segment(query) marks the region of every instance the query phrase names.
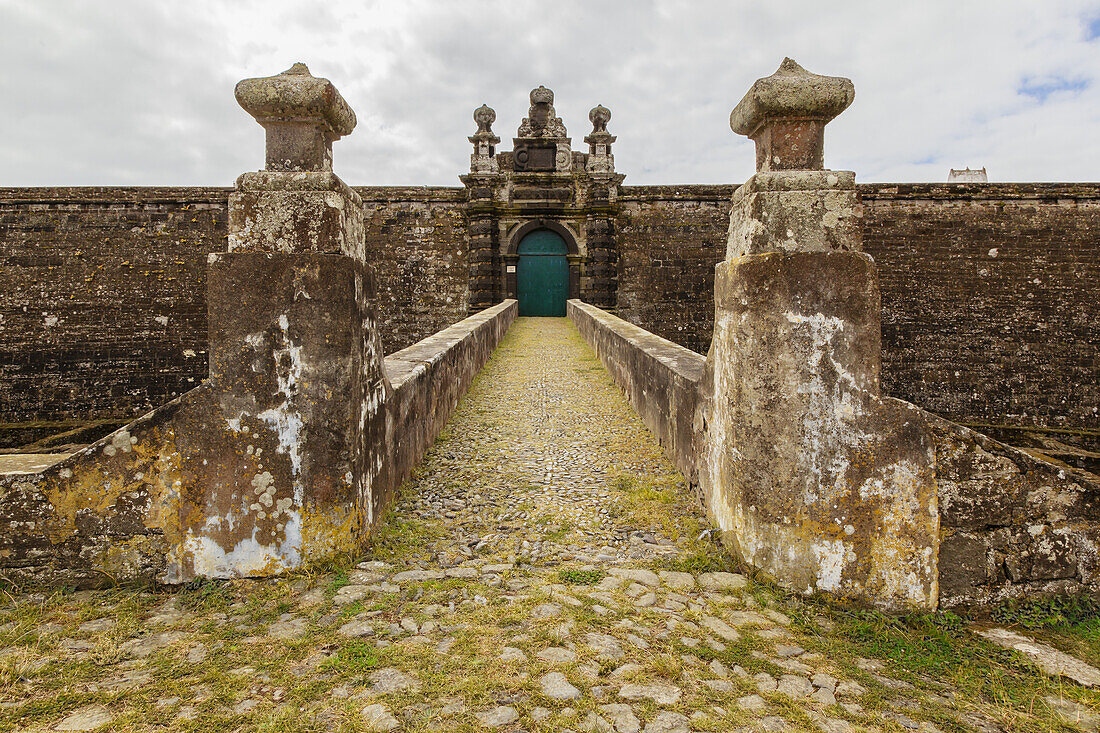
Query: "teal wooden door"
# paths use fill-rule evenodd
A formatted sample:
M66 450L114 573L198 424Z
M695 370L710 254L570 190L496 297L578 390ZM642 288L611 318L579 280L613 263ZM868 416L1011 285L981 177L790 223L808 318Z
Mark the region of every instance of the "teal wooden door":
M566 256L568 249L563 238L550 230L537 230L527 235L520 243L517 250L519 256L516 275L520 316L565 316L568 293L569 274Z

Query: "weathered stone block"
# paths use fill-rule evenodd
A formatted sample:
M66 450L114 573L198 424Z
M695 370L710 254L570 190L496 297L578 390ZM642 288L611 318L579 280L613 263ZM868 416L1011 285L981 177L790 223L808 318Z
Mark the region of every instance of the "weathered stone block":
M698 468L707 506L735 551L746 561L802 591L824 590L890 607L934 607L937 593L936 557L939 519L934 487L932 444L918 413L905 404L878 399L878 295L873 261L858 251L748 255L720 264L716 281L716 325L704 386L709 391L703 417L707 432Z
M244 174L237 179L237 190L229 197L229 251L309 252L343 254L361 261L365 260L363 207L360 197L330 172L275 173L263 171Z
M860 249L862 207L854 185L854 173L842 171L787 171L779 173L757 173L734 193L726 254L727 258L770 252L843 251Z
M993 559L990 545L986 539L965 534L956 534L943 538L940 545L940 563L943 568L950 568L950 573L941 573L940 584L940 597L953 597L966 594L976 587L983 586L993 581L996 575L992 567Z
M1066 532L1044 531L1033 537L1023 538L1021 551L1010 554L1005 559L1005 568L1009 579L1015 583L1076 578L1077 574L1078 559L1076 553L1076 544Z

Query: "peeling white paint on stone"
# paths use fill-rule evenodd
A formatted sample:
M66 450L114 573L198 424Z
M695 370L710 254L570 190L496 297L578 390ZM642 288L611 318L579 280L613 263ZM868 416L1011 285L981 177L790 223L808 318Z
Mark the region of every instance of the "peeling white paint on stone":
M289 531L287 541L272 547L262 544L253 537L241 540L228 553L209 537L190 534L183 540L181 547L184 555L191 558L196 575L214 578L224 578L239 577L293 568L299 564L298 545L289 541Z
M848 549L842 540L825 540L813 543L811 547L817 562L817 587L826 591L835 592L840 589Z
M291 460L293 475L297 477L301 470L300 440L303 423L302 417L292 405L300 383L303 367L301 356L301 347L294 345L289 336L288 317L284 314L279 317L279 324L282 331L284 346L273 351L278 391L284 398L283 404L260 412L257 417L265 421L274 429L279 441L279 452L286 454ZM300 499L300 487L296 486L296 498Z

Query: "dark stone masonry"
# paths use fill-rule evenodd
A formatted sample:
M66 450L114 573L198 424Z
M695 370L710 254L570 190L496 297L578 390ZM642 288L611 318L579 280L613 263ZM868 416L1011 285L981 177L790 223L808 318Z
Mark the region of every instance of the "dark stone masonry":
M1100 184L992 184L862 184L857 187L864 205L864 248L880 265L883 312L883 391L953 419L978 423L1096 429L1100 422L1100 321L1096 305L1100 279ZM0 190L0 376L0 422L132 417L176 397L197 384L206 373L205 269L208 253L225 251L227 188L9 188ZM613 228L617 259L617 313L631 322L702 354L708 347L713 318L713 268L723 255L733 186L621 186ZM467 192L459 187L355 187L365 206L366 250L376 267L381 331L386 354L405 347L465 316L469 297Z
M879 265L883 297L884 391L957 421L1098 429L1100 420L1100 185L1044 183L992 184L872 184L859 187L864 206L864 246Z
M207 370L206 266L209 253L226 251L228 188L0 188L0 336L0 422L136 416L200 384Z

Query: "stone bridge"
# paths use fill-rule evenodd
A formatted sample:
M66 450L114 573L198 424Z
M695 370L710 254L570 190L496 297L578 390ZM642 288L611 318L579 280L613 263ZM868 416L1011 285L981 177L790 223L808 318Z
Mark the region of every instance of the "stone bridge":
M0 477L0 572L15 580L84 586L138 579L180 584L193 579L268 576L362 550L388 522L413 514L449 520L447 534L427 545L442 569L480 552L505 561L615 563L688 551L690 533L717 538L739 563L802 593L822 592L891 610L980 605L1029 594L1096 592L1100 485L1095 475L1019 451L880 392L880 303L876 265L863 251L854 173L824 169L824 127L855 99L850 80L810 74L788 58L774 75L758 80L731 114L731 127L757 143L757 173L734 193L726 257L716 270L714 335L706 358L646 332L579 298L569 299L567 319L517 319L517 302L477 290L479 313L390 356L383 356L359 196L332 173L332 143L355 128L355 115L331 83L298 64L274 77L241 81L237 101L267 130L267 169L241 175L230 199L228 252L210 256L208 275L210 368L204 384L68 458ZM554 166L565 151L549 97L533 95L523 166ZM663 528L614 517L608 492L614 487L682 508ZM610 137L594 109L593 172L610 175ZM491 167L495 139L482 113L473 164ZM637 414L632 414L609 388L612 379ZM401 503L390 512L397 490L412 476ZM635 597L643 605L651 595L644 581Z

